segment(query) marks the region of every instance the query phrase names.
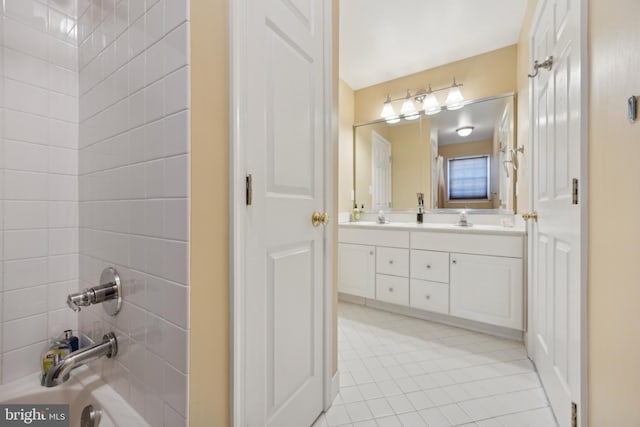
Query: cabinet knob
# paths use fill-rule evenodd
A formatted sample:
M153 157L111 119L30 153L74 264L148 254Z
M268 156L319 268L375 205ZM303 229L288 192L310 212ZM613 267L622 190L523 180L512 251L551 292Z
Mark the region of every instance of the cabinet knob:
M393 260L389 260L388 263L392 265L394 263Z
M370 255L374 255L374 251L370 251L369 253Z
M425 299L430 300L431 297L428 293L426 296L425 294Z
M452 260L453 265L454 264L457 264L457 260L453 259L455 260Z
M431 269L431 265L427 265L426 267L427 269Z
M391 292L395 291L394 290L394 288L393 287L389 287L388 291Z

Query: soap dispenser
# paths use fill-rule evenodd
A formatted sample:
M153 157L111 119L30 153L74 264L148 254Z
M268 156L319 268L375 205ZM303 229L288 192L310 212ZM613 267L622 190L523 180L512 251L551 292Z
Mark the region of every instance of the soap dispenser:
M352 213L352 218L353 222L359 222L360 220L360 215L361 211L358 209L357 204L358 203L354 203L354 207Z

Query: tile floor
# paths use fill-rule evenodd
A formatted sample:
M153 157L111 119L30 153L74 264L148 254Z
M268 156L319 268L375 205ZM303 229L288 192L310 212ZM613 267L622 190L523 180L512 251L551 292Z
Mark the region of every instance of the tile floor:
M555 427L556 423L534 367L527 358L524 346L520 343L462 329L342 302L339 305L339 350L340 392L330 410L319 418L313 427L351 426L356 427L446 427L452 426L479 427Z

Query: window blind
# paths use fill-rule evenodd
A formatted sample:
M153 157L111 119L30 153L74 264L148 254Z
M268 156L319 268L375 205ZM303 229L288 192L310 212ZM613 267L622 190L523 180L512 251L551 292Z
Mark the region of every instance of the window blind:
M473 157L455 158L448 159L448 191L450 200L477 199L488 199L489 191L489 160L488 156L477 156Z

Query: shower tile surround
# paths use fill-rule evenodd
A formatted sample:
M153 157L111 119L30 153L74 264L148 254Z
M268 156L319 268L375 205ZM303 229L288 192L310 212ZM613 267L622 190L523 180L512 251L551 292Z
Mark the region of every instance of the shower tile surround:
M46 338L68 327L77 327L98 341L110 329L119 335L119 354L115 360L92 365L151 425L186 425L188 381L189 209L189 37L188 0L5 0L0 30L2 38L0 106L2 110L2 182L0 186L2 262L0 352L4 383L39 370L38 359ZM125 290L125 304L117 317L108 317L100 306L88 307L76 315L65 306L67 293L95 285L104 266L113 266L120 272Z
M0 369L0 382L6 383L37 371L40 367L38 361L47 339L69 328L77 329L77 316L66 307L66 294L78 289L78 89L76 26L75 9L63 1L6 0L0 3Z

